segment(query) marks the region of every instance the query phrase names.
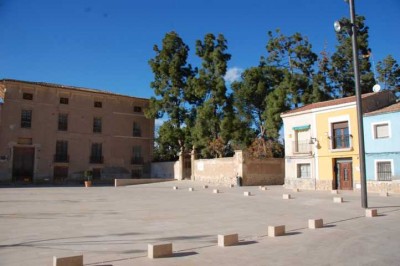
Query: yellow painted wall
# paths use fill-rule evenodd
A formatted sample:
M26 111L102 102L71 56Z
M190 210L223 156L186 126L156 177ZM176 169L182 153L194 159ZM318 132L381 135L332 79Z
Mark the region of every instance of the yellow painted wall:
M352 106L345 109L328 111L319 113L316 114L316 123L318 144L318 174L319 180L333 180L333 175L334 159L341 158L352 158L353 181L359 184L360 177L358 151L358 131L356 107ZM329 119L342 117L340 116L349 116L349 133L353 136L350 139L350 145L351 149L343 150L336 150L334 151L330 149L330 139L327 137L332 135Z

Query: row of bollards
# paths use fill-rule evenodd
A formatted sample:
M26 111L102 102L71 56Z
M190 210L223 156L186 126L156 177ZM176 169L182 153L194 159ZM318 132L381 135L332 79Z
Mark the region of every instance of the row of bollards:
M169 257L173 256L173 243L157 243L155 244L148 244L148 258L158 258ZM83 266L83 255L77 255L79 256L61 257L53 256L53 266ZM238 234L227 234L223 235L218 235L218 246L221 247L233 246L239 244L239 238ZM285 235L285 225L276 225L272 226L268 226L268 237L276 237ZM308 228L313 229L324 228L323 219L319 218L320 219L308 219ZM374 217L378 216L377 209L365 209L365 217ZM334 203L343 203L343 197L334 197L333 200ZM292 196L289 194L283 194L282 199L292 199ZM251 192L245 191L243 196L252 196ZM260 186L259 189L262 190L266 190L269 189L265 186ZM217 194L220 193L219 189L213 189L213 193ZM331 193L334 194L338 194L338 190L332 190ZM189 187L188 190L190 191L194 191L194 187ZM177 190L180 189L176 186L173 186L173 190ZM293 189L293 192L299 192L299 189ZM203 188L207 189L209 185L204 185ZM384 196L389 196L386 192ZM230 187L234 187L232 184Z

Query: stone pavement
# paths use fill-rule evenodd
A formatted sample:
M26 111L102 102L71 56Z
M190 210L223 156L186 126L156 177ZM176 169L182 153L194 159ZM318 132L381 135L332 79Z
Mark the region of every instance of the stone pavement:
M92 187L0 188L0 265L52 265L52 256L71 256L84 254L84 265L111 266L140 265L327 265L400 265L400 195L382 197L377 194L369 193L369 206L378 209L379 217L365 218L365 211L361 208L359 191L343 191L338 195L333 195L328 191L307 191L293 192L274 185L264 192L257 187L217 187L210 185L207 189L203 189L203 184L190 181L174 181L170 182L124 187ZM173 257L157 259L147 259L147 244L172 241L174 253ZM217 234L239 233L239 246L217 247ZM267 236L268 225L286 225L286 236L273 238ZM308 219L324 219L324 228L315 230L308 229ZM345 203L332 203L335 196L342 196ZM290 193L294 199L285 200L281 198L284 193ZM244 191L250 191L252 196L244 196ZM189 192L188 187L194 187L194 192ZM173 190L172 186L178 186L179 190ZM216 187L220 193L212 193Z

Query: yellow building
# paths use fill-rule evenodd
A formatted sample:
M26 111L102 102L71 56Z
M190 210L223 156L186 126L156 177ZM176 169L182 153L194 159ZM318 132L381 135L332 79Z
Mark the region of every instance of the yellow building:
M284 123L285 139L285 187L293 188L325 190L336 189L351 190L360 186L359 149L358 127L355 96L311 104L281 114ZM386 106L396 101L394 96L389 90L377 93L369 93L362 96L363 112L369 112ZM302 143L307 143L307 156L295 148ZM298 139L302 136L306 136L305 139ZM305 129L311 132L307 135ZM308 127L303 127L305 122Z

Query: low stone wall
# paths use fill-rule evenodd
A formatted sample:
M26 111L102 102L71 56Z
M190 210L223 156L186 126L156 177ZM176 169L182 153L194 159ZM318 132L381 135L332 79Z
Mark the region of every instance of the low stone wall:
M316 188L316 183L315 179L309 178L300 178L292 179L286 178L284 187L288 189L294 189L296 188L304 190L315 190Z
M387 192L390 194L391 193L400 193L400 181L398 180L394 181L367 181L367 191L370 192L374 193Z
M238 165L235 162L236 157L232 157L228 158L206 159L195 160L193 166L193 180L217 185L229 186L231 184L236 184L236 177L239 173Z
M278 158L270 158L261 160L257 159L246 158L244 161L243 170L243 185L249 186L268 185L284 185L284 178L285 168L284 159Z
M284 184L284 174L285 172L284 159L276 158L272 158L260 160L261 159L244 158L242 151L235 151L234 157L224 158L195 160L192 164L193 170L193 179L196 181L226 186L237 183L237 176L242 177L242 185L247 186L270 185L280 185Z
M180 180L180 170L179 172L180 162L178 161L173 161L171 162L155 162L151 163L151 177L154 178L171 178Z
M121 186L134 185L144 184L153 183L170 181L174 181L176 179L165 179L167 178L157 179L154 178L150 179L115 179L114 184L115 187Z

